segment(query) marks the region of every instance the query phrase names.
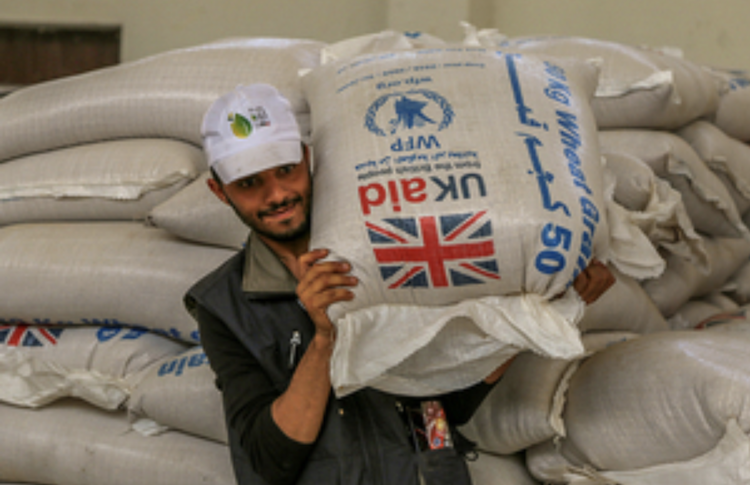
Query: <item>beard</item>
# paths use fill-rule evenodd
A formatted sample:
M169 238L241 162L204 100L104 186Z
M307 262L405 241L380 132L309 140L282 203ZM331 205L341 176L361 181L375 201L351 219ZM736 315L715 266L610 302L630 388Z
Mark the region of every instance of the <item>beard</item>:
M242 213L230 199L228 199L230 205L240 220L253 231L269 239L279 242L288 242L295 241L307 235L310 229L310 196L305 197L300 196L288 199L284 199L281 203L273 204L267 209L252 215ZM289 226L284 230L274 231L266 228L262 223L263 217L276 211L298 203L302 204L304 216L303 221L295 226Z

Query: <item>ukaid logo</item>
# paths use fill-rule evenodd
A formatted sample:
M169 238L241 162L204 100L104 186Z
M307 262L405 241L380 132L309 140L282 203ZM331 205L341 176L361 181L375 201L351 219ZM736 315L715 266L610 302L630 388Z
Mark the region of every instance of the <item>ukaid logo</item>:
M0 344L10 347L37 347L56 346L64 329L58 328L25 325L5 326L0 326Z
M376 223L370 222L366 223L370 240L383 280L389 289L412 288L435 288L483 284L488 281L500 279L498 264L494 257L495 253L491 222L487 217L487 211L473 213L405 218L389 218Z

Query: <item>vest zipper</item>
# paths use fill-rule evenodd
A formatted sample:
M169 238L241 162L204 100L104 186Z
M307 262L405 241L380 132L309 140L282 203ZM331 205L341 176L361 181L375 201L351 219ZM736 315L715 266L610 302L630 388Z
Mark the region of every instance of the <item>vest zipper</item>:
M289 359L288 366L290 370L293 369L296 364L297 357L299 346L301 345L302 341L300 332L298 330L294 330L291 337L290 342Z

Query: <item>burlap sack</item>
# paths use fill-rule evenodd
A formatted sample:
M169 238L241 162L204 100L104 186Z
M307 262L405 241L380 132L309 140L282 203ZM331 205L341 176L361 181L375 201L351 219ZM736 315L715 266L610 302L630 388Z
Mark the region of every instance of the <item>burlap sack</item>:
M353 301L330 306L329 312L338 330L332 365L333 386L340 395L367 385L398 393L429 394L463 387L479 380L519 349L530 348L545 355L572 356L582 351L575 326L581 303L572 295L550 302L550 298L563 292L593 253L607 259L607 230L595 129L588 103L597 71L587 64L561 65L526 56L506 56L486 49L459 47L375 54L325 64L303 78L314 119L313 142L316 149L314 191L313 220L311 247L330 248L333 258L350 261L359 280Z
M189 241L236 249L242 248L247 241L249 229L237 216L230 206L220 201L210 190L207 186L207 179L211 176L209 171L205 171L186 187L168 199L156 206L148 213L147 222L151 225L161 228L173 234Z
M626 471L599 471L589 467L575 467L559 453L555 446L555 442L551 441L532 447L526 453L528 466L533 475L547 484L590 485L696 485L713 484L740 485L748 482L743 477L748 474L747 451L750 441L734 419L730 419L725 432L715 447L704 454L681 462L663 464Z
M133 387L128 404L128 409L131 419L148 418L165 427L227 444L227 435L221 395L215 384L215 376L201 347L197 346L179 355L168 356L136 375L132 375L128 380Z
M125 380L165 357L173 356L185 350L186 345L139 328L107 327L69 327L19 324L0 327L0 401L26 407L39 407L66 396L73 396L105 409L117 409L129 396L131 388Z
M733 199L740 214L744 214L750 207L750 146L727 135L715 125L707 121L702 120L694 122L678 131L677 134L687 141L701 158L724 183Z
M290 101L303 129L309 127L307 107L301 93L298 70L317 66L323 43L308 40L268 38L237 38L168 52L92 72L43 83L19 90L0 100L0 161L28 154L73 145L117 138L146 137L176 138L201 146L200 127L204 113L213 101L239 84L262 82L274 85Z
M528 462L534 477L556 483L596 484L615 483L624 484L745 484L750 468L747 453L750 440L743 430L750 428L750 408L747 401L750 370L747 355L750 333L694 331L677 331L648 335L604 349L583 362L571 379L563 418L567 431L567 437L527 450Z
M564 381L566 373L571 373L575 367L572 361L561 359L548 359L529 352L523 352L517 356L500 381L486 398L468 423L459 429L468 438L475 442L480 450L498 454L512 454L544 441L558 434L564 434L564 425L552 411L560 384Z
M383 31L349 38L323 47L321 51L321 63L328 63L361 55L397 51L431 48L435 47L440 48L446 46L446 42L440 38L421 32L413 32L407 33L390 30Z
M610 270L616 278L614 285L607 290L598 300L586 306L584 315L578 325L579 329L583 332L610 332L621 331L641 334L669 330L669 325L652 300L646 293L638 281L622 273L610 265Z
M728 89L722 92L713 122L728 135L739 140L750 142L750 126L747 121L750 110L750 72L739 70L724 71L712 69L712 73L728 84Z
M667 255L667 267L662 275L658 278L642 282L645 291L666 318L672 317L689 299L705 296L722 287L733 274L738 271L750 255L750 242L744 239L724 238L726 239L705 239L705 246L708 257L710 271L706 275L686 260L674 255Z
M750 303L750 261L744 261L739 265L737 270L726 282L722 289L725 292L735 301L740 305L744 305Z
M205 163L202 151L189 144L172 140L146 139L132 139L96 143L19 158L0 164L0 225L24 222L72 220L143 220L151 208L169 198L195 178Z
M28 483L53 484L164 485L231 485L236 483L227 446L174 431L153 437L144 437L129 429L129 423L124 412L107 412L81 403L65 400L39 410L31 410L7 406L0 407L0 426L4 430L0 435L0 480Z
M733 300L722 293L714 292L704 297L696 299L692 299L679 308L677 312L669 318L668 323L671 329L676 330L689 330L698 327L702 327L705 322L719 315L731 314L739 309L739 305Z
M477 443L479 450L499 454L509 454L518 452L556 436L566 436L565 425L561 417L569 380L579 365L579 359L551 359L525 352L516 357L500 381L482 403L468 423L460 428L461 432ZM631 332L603 332L584 336L587 352L594 352L613 344L639 337Z
M691 261L700 269L707 270L707 258L702 238L696 232L684 205L681 194L672 188L668 182L658 177L648 165L633 155L622 153L608 153L604 155L606 161L605 174L611 174L616 181L613 196L614 201L626 209L629 220L640 229L656 247L683 257Z
M474 485L539 485L539 483L531 476L526 467L523 454L505 455L498 455L489 453L479 452L476 459L467 461L468 468Z
M681 194L683 203L695 229L706 234L717 237L739 237L748 235L748 229L742 222L738 211L727 189L714 173L709 169L690 145L676 134L662 131L642 130L612 130L599 132L599 139L602 152L606 155L614 153L634 156L647 164L659 178L667 180L673 188Z
M718 106L719 94L726 84L710 74L708 70L685 59L651 48L589 38L558 36L507 38L495 45L502 50L506 49L516 52L583 59L599 59L601 64L599 83L592 105L598 126L602 129L628 128L676 129L700 117L714 115Z
M745 305L731 309L727 309L722 312L705 319L698 324L696 328L714 332L739 332L746 333L750 332L750 306Z
M31 323L70 324L119 324L140 326L166 334L176 339L194 343L198 341L197 324L185 309L182 300L184 293L199 279L233 255L234 251L187 243L162 230L131 222L102 222L96 223L21 224L0 228L0 302L0 323L19 321Z

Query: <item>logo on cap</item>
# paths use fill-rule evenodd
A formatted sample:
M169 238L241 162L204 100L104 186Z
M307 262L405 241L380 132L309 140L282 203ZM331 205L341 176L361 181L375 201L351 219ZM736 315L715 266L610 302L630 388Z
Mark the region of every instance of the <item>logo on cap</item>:
M229 113L228 118L232 132L237 138L243 139L247 138L251 135L255 128L271 126L271 122L267 112L261 105L256 107L248 108L248 118L239 113Z
M252 133L253 129L252 124L245 117L240 114L234 113L229 113L228 120L231 124L231 129L235 136L239 138L246 138Z

